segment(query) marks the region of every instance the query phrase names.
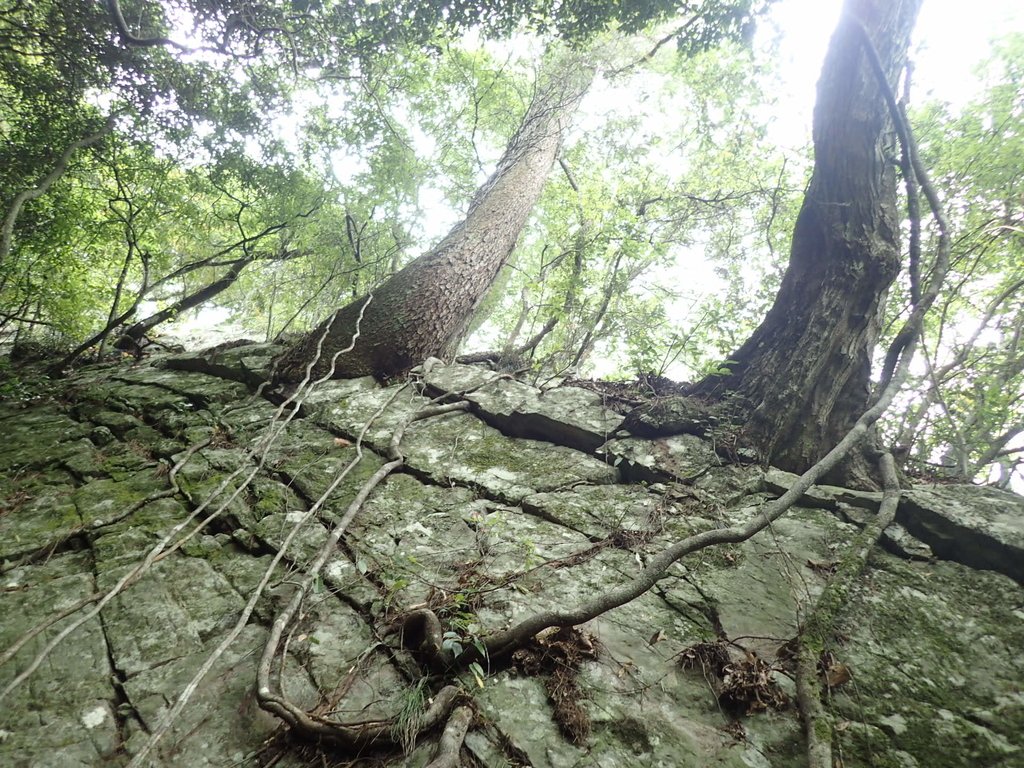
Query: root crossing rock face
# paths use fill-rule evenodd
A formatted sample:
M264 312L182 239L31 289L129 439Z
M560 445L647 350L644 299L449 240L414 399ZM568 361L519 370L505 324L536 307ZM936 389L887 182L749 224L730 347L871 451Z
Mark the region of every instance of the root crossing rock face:
M805 735L791 712L794 638L864 523L876 513L882 495L819 486L762 533L685 555L636 598L584 621L499 643L508 631L537 616L566 616L631 582L668 548L688 538L747 525L795 480L782 472L732 464L699 434L647 437L621 431L622 419L592 391L565 387L542 391L503 374L472 366L440 366L384 388L369 379L327 382L284 406L264 400L255 389L278 350L262 344L97 369L61 381L53 399L0 404L0 692L0 762L6 765L294 765L323 758L368 765L646 765L796 766ZM820 668L835 743L848 765L932 765L938 753L946 766L1016 765L1024 756L1022 573L1024 500L1007 493L943 485L904 491L896 512L903 547L873 549L864 572L845 592Z

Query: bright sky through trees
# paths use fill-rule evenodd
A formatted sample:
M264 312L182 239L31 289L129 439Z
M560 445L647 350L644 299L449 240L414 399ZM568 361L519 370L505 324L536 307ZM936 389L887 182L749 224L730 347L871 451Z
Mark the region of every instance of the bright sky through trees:
M915 66L913 98L918 102L934 98L960 106L979 90L979 82L972 70L988 54L992 38L1017 30L1024 30L1024 15L1018 7L1018 0L982 0L972 6L970 13L964 13L962 5L949 0L932 0L924 5L916 31L912 57ZM781 147L794 152L809 145L811 120L816 84L827 46L839 16L842 0L780 0L760 30L760 57L773 57L779 76L779 111L765 117L770 121L770 136ZM428 212L423 221L422 235L426 241L438 240L461 217L460 212L448 209L439 190L428 187L421 191L421 203ZM632 107L622 100L622 90L608 96L599 84L585 103L577 122L585 123L610 109L621 114L628 113ZM338 155L336 171L340 178L348 178L359 166L358 159ZM511 51L518 46L505 43L490 44ZM502 147L491 147L496 159ZM420 144L418 150L430 149L428 144ZM770 51L773 40L778 46Z
M923 5L915 32L911 58L915 65L913 97L918 103L931 97L960 106L978 91L978 83L972 72L977 63L988 55L993 38L1024 29L1024 15L1019 0L979 0L968 5L954 0L927 0ZM806 124L810 125L809 111L814 97L813 90L829 40L839 15L842 0L781 0L771 14L783 38L777 54L789 103L807 111Z
M4 47L6 186L15 193L39 177L61 181L20 214L12 202L0 283L0 327L39 325L61 338L101 348L136 298L157 325L208 300L198 322L234 336L274 337L319 323L327 307L346 305L433 248L464 215L474 192L493 171L532 97L535 67L568 51L515 25L475 32L477 4L463 24L408 28L419 36L391 50L385 29L366 33L377 54L357 57L344 30L366 4L323 4L338 15L294 15L290 1L250 5L291 20L277 43L247 39L216 3L171 4L177 10L161 20L162 3L138 2L132 24L142 36L168 31L197 50L119 44L103 5L51 0L18 5L3 20L26 44ZM484 297L462 352L507 349L532 338L534 370L605 377L650 372L686 382L716 375L760 325L778 296L809 180L831 157L818 140L818 169L812 169L811 125L851 126L883 100L873 92L849 115L854 98L839 86L817 87L843 4L840 0L775 0L746 47L731 34L709 49L677 48L680 19L667 19L643 35L612 32L589 36L605 23L601 3L578 6L591 14L571 37L599 72L563 141L557 163L530 178L546 181L495 288ZM975 457L984 467L1024 430L1024 249L1019 170L1024 152L1024 14L1016 0L981 0L970 6L927 0L912 46L911 119L955 232L957 267L924 331L926 348L943 374L937 379L918 362L902 435L924 434L935 445L956 446L965 478ZM85 14L39 61L23 52L51 36L40 9L51 6ZM914 293L906 268L889 297L884 336L905 315ZM98 120L124 104L110 142L99 144ZM824 292L810 291L782 311L772 316L795 317ZM908 242L886 241L890 281ZM903 7L904 0L855 0L881 13ZM75 151L75 162L52 174L54 150ZM66 73L67 52L103 50ZM878 136L872 162L896 149L892 136ZM905 26L890 75L902 69L910 25ZM925 260L936 252L936 227L925 223ZM737 8L741 0L697 4L697 8ZM458 283L476 263L471 260L443 285ZM847 75L863 74L863 59L851 57ZM222 25L233 42L228 51L215 31ZM627 15L644 4L611 4ZM878 44L891 39L884 27L872 33ZM844 289L833 304L853 305ZM914 460L935 464L926 449ZM819 248L807 263L825 263ZM93 144L78 154L83 135Z
M819 72L841 8L841 0L779 0L768 20L760 25L757 57L762 61L771 60L778 75L776 104L765 115L771 141L797 162L810 143L811 116ZM973 70L989 53L991 40L1014 30L1024 30L1024 16L1017 0L978 0L966 14L961 4L946 0L930 0L924 5L916 31L912 55L915 67L912 97L917 104L933 98L961 106L982 88ZM639 106L628 103L635 94L635 83L619 89L598 82L577 117L577 132L595 131L608 116L626 114ZM429 185L420 189L419 200L422 211L417 232L423 248L440 239L463 214L449 205L441 190ZM712 293L722 288L697 246L679 254L685 268L687 293L669 315L681 324L687 322L686 310L694 304L694 295ZM349 179L365 165L363 159L337 151L333 168L338 179ZM418 153L428 158L435 147L409 122ZM648 275L648 281L675 280L677 270L657 270ZM687 110L682 100L677 105L661 105L667 133L674 109ZM522 43L488 43L514 57ZM502 146L480 146L483 161L499 156ZM281 131L282 137L294 136L295 123L290 121ZM597 374L611 372L617 365L611 361L598 367ZM666 168L679 163L679 157L665 155ZM486 333L469 346L491 342ZM686 371L675 371L676 375L685 376Z
M837 27L842 0L780 0L759 28L755 59L774 73L769 90L774 99L758 112L768 127L769 142L786 160L796 182L811 169L799 170L806 164L816 87L828 41ZM911 49L913 68L911 98L916 105L934 99L947 102L958 110L984 87L974 71L990 50L992 40L1016 30L1024 30L1024 17L1017 0L983 0L965 14L963 5L947 0L926 1ZM657 88L656 75L648 72L635 80L595 83L575 123L575 135L598 134L606 121L634 113L651 115L645 132L668 139L692 108L685 92L671 98ZM667 301L669 320L683 331L699 321L692 313L703 298L723 291L725 287L701 244L677 249L674 266L650 268L637 283L637 290L655 293L668 284L677 288L678 296ZM421 238L434 243L462 215L445 204L440 190L422 189L420 201L425 213ZM594 376L606 376L621 370L626 362L606 350L591 357ZM669 139L657 151L665 154L660 164L668 173L687 162L686 154L676 150ZM494 346L502 331L486 323L466 348ZM696 373L678 365L666 372L679 380L692 379ZM759 281L763 267L751 264L750 280Z

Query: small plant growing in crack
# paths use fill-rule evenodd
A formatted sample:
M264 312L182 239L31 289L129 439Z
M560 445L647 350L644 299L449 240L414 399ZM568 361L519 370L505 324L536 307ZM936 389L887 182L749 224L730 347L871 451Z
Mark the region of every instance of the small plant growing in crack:
M420 678L415 684L406 689L405 694L401 698L400 707L394 718L393 729L394 740L401 745L405 754L409 754L415 745L416 738L419 732L421 716L427 707L428 690L426 684L426 678Z

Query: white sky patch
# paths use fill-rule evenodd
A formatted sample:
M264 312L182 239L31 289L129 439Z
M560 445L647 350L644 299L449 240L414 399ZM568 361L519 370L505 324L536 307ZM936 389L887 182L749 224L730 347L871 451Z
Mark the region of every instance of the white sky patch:
M917 104L936 98L959 109L977 95L982 84L974 74L975 67L990 54L993 40L1015 31L1024 31L1024 13L1019 0L981 0L972 4L968 12L962 3L951 0L930 0L922 5L909 56L915 65L910 98ZM809 138L816 85L830 40L840 17L842 0L781 0L772 12L771 21L762 31L762 39L776 32L781 35L776 61L781 78L780 104L786 110L774 116L770 135L783 146L799 146Z

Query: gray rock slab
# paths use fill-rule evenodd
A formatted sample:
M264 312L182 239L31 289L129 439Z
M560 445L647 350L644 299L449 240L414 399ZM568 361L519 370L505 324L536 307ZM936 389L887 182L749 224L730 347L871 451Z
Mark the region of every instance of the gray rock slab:
M959 562L972 567L997 571L1024 585L1024 497L999 489L967 486L937 486L933 488L916 488L903 494L896 519L912 534L926 543L938 557Z
M678 482L691 483L722 463L708 443L695 436L683 434L649 440L640 438L618 438L608 441L599 451L599 455L603 455L613 464L621 467L625 480L632 482Z
M309 420L331 431L355 438L363 432L365 441L381 452L385 451L396 428L406 423L418 412L431 403L430 399L418 393L412 386L400 385L388 388L356 388L344 396L330 396L307 406L310 413Z
M386 450L397 427L408 424L401 446L408 468L442 484L464 484L480 489L493 497L514 503L534 492L553 490L581 483L599 484L615 482L619 475L613 466L578 451L533 440L508 437L471 414L456 412L411 423L412 417L431 402L407 387L368 391L356 394L313 415L313 420L346 434L357 435L367 424L366 441L379 452ZM374 415L386 407L386 413Z
M425 376L426 383L435 391L447 393L468 392L463 396L472 403L481 418L507 435L541 440L587 452L593 452L608 440L621 424L623 416L604 406L600 395L589 390L571 387L558 387L542 390L517 380L475 366L457 365L435 366Z
M266 742L278 729L279 721L259 708L254 695L256 663L266 639L266 631L262 627L248 626L217 661L201 683L178 719L150 756L150 764L161 766L199 766L254 765ZM150 731L156 727L221 638L215 635L192 652L130 677L125 683L125 691L130 702ZM287 676L286 693L301 706L311 707L316 705L316 693L310 682L301 675L301 666L292 660L291 669L300 673ZM149 736L140 729L134 729L125 746L129 756L140 750Z
M846 640L835 650L852 671L853 683L838 690L836 704L841 717L866 727L839 731L842 747L857 754L908 755L911 765L955 768L984 765L1008 767L1024 764L1024 695L1020 686L1024 676L1024 611L1020 586L1007 577L990 571L976 571L954 562L909 562L878 552L872 559L873 566L852 592L838 629Z
M0 763L5 765L48 766L98 766L114 762L119 744L119 728L115 713L117 700L101 620L96 616L83 624L45 659L34 674L5 699L0 716ZM0 648L5 649L29 630L46 620L53 611L67 608L96 590L89 572L88 554L77 553L55 556L48 561L5 574L0 582ZM0 668L0 689L6 686L16 675L25 670L34 657L70 623L70 618L56 623L28 642L9 663Z
M360 455L349 441L337 440L334 434L307 419L295 419L288 423L264 452L267 467L277 473L311 505L333 486L334 490L325 508L340 515L361 486L383 463L380 457L370 450L363 450Z
M36 470L59 465L63 460L84 450L92 450L92 444L86 439L93 426L79 423L53 405L42 405L19 412L18 418L11 417L5 420L0 431L3 435L3 440L0 444L0 471L7 472L18 470Z
M402 446L408 465L439 483L450 484L454 483L479 488L492 497L514 503L533 493L569 488L579 484L607 484L616 482L618 475L616 468L579 451L534 440L508 437L470 414L451 414L415 423L409 428Z
M526 497L521 503L527 512L581 533L592 539L602 539L618 531L654 532L662 528L665 516L678 511L672 501L659 494L648 492L644 487L623 485L605 485L601 486L579 486L571 490L536 494Z
M316 384L313 389L302 397L302 402L305 407L317 409L329 409L337 404L344 403L346 399L358 394L379 390L380 387L372 376L350 379L332 380Z
M59 472L10 478L6 477L0 478L0 562L17 560L78 530L83 523L73 499L75 490L68 477Z
M406 609L433 606L450 643L466 647L539 611L572 609L599 600L636 578L657 552L692 533L751 520L794 477L749 466L722 466L713 446L689 435L653 440L615 438L596 459L591 447L612 422L592 393L563 388L542 391L472 366L428 366L429 394L469 389L469 410L409 424L431 398L415 385L382 388L370 380L327 382L309 395L298 417L282 429L261 466L249 451L271 426L277 406L251 398L243 385L277 350L245 345L211 352L210 374L139 365L88 369L66 382L68 411L52 403L0 404L0 579L0 646L96 589L109 588L203 502L212 510L238 491L215 519L69 637L0 709L0 765L107 766L127 761L236 621L278 550L356 452L352 442L369 420L361 463L296 535L243 632L200 685L193 700L151 758L154 767L256 765L282 722L258 710L253 693L256 664L272 621L294 592L307 564L366 477L382 463L394 430L409 423L401 448L407 463L372 492L314 583L288 639L283 685L298 705L352 719L389 717L417 706L415 657L385 631ZM752 652L769 661L793 635L856 534L855 525L874 514L879 495L822 486L751 541L694 552L671 566L646 594L580 625L597 653L579 666L577 697L592 726L584 744L572 745L555 722L546 682L485 661L483 688L468 670L455 675L480 708L465 747L483 766L706 766L794 768L807 763L799 719L792 709L733 718L723 711L703 670L682 669L679 656L694 643L724 639L734 661ZM853 678L829 694L844 765L1015 768L1022 763L1024 610L1019 579L1021 499L983 489L942 486L909 490L889 537L903 560L878 549L844 603L832 652ZM170 485L155 457L179 456L191 441L212 438L177 475L184 493L125 509ZM0 668L0 685L16 676L63 624L57 623ZM408 753L382 751L368 759L415 768L430 762L433 734ZM62 541L50 557L15 567L18 557L53 541ZM305 755L283 743L279 766L297 768ZM213 490L238 469L243 470L215 500ZM791 679L776 670L775 682L792 695ZM364 759L334 751L329 759Z
M241 610L244 600L229 582L206 560L177 553L157 563L133 585L113 599L103 615L108 639L115 663L129 678L145 670L161 666L173 660L199 652L210 638L222 632ZM113 587L132 566L122 566L102 572L97 586L105 591Z
M396 474L389 477L372 495L349 529L349 539L357 554L357 570L370 576L383 587L383 593L375 596L394 606L411 606L426 601L434 586L454 585L460 565L477 562L481 557L477 534L463 517L474 495L465 488L444 488L423 483L408 474ZM338 577L349 568L337 566L335 572Z
M805 506L818 506L828 509L835 509L839 503L870 510L877 510L883 495L879 492L858 491L829 485L820 484L811 487L804 495L803 502ZM765 473L764 478L767 488L780 496L787 491L799 478L795 474L774 468L769 468Z
M196 352L165 356L159 361L159 365L172 370L206 374L210 377L232 380L254 387L267 380L273 360L284 349L280 345L251 343L231 343Z

